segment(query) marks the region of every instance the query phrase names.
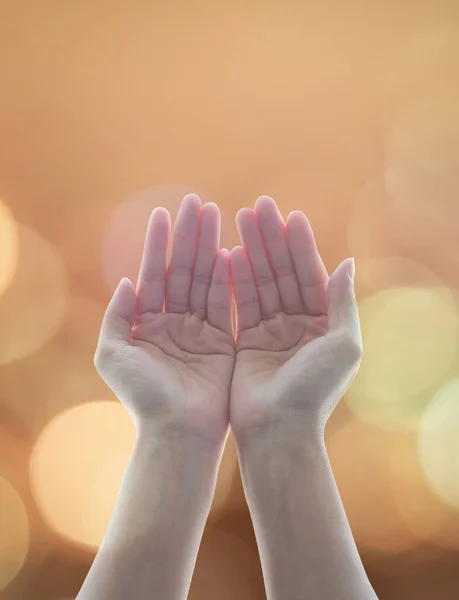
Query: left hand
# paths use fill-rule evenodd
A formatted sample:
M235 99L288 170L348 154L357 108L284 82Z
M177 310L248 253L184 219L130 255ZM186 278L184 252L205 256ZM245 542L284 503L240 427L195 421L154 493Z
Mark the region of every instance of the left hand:
M209 442L219 448L226 438L229 425L229 391L234 362L234 341L231 320L231 293L228 250L218 250L220 233L220 211L213 202L201 206L200 198L190 193L183 201L176 219L170 263L166 269L166 252L170 235L170 214L163 208L154 209L149 223L137 289L127 279L123 279L115 292L105 315L95 359L97 370L137 423L154 431L169 432L173 430L181 436Z

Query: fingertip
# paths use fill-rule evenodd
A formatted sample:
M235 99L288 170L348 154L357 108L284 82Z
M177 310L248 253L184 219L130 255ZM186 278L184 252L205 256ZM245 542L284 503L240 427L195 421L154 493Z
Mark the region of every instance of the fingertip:
M245 258L247 255L247 253L245 249L242 245L237 245L232 248L230 252L230 257L231 261L240 259L241 257Z
M277 205L273 198L270 196L266 195L262 195L257 198L257 199L255 203L255 211L262 210L265 208L269 208L272 209L273 207L277 209Z
M347 271L351 280L354 281L355 277L355 259L352 257L345 260Z
M182 204L185 204L193 206L201 207L202 203L200 198L197 194L193 193L190 193L185 195L182 201Z
M299 220L308 220L304 212L300 210L295 210L291 212L290 212L287 218L286 223L289 224L297 222Z
M124 276L120 281L115 291L109 304L109 311L117 314L127 320L132 321L135 315L137 302L135 288L131 280Z
M202 210L210 211L212 212L216 212L220 213L220 210L218 205L214 202L208 202L202 205Z
M122 277L117 287L117 289L121 289L126 290L130 289L135 291L134 285L130 279L126 277Z
M255 212L252 208L244 207L239 210L236 215L236 222L239 227L240 223L255 216Z
M171 217L169 212L165 207L161 206L157 206L152 211L150 220L154 220L156 222L161 222L167 225L171 224Z

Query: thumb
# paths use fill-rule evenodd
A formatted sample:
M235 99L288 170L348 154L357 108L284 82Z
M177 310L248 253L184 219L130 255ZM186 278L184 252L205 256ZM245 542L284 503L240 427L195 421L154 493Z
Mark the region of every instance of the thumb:
M329 279L327 293L329 330L334 331L338 330L345 331L349 334L357 341L361 342L361 335L357 304L355 296L354 285L355 262L353 258L348 258L339 265Z
M135 290L131 281L127 278L123 278L118 285L106 310L102 324L99 342L99 346L112 342L120 342L129 343L132 329L135 320L137 303Z

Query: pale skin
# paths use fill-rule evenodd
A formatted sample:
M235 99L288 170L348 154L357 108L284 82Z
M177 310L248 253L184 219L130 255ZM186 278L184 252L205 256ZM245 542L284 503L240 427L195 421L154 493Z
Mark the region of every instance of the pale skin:
M357 372L361 356L361 337L353 287L353 260L345 260L330 278L319 256L306 215L296 210L285 222L272 198L260 196L253 209L241 209L236 220L243 246L219 251L220 211L214 203L202 205L197 195L187 195L175 221L171 260L166 267L166 252L170 234L170 215L162 207L154 210L149 224L137 288L123 278L106 311L95 359L98 371L123 404L136 424L137 440L108 530L77 600L112 600L157 598L175 600L186 599L201 539L212 500L221 457L230 425L238 448L243 482L260 552L268 600L324 599L347 600L376 598L360 561L329 465L323 440L325 422ZM236 305L237 329L234 337L231 320L232 291Z

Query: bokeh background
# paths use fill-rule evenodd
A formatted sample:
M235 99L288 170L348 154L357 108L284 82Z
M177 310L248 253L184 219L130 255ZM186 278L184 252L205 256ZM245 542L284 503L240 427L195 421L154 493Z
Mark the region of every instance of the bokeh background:
M93 357L103 311L120 277L136 278L147 219L154 206L165 205L174 215L185 193L193 192L220 205L223 212L222 247L239 243L233 220L237 211L265 193L276 199L285 217L293 209L304 209L312 224L325 263L331 272L347 255L356 257L356 283L365 347L361 372L328 423L327 443L336 478L367 572L381 600L459 598L459 3L450 0L280 2L125 0L18 0L0 5L0 597L5 600L74 600L103 535L133 443L133 425L94 370ZM230 436L224 455L215 498L198 559L189 599L254 600L265 598L255 539L240 480L234 444Z

